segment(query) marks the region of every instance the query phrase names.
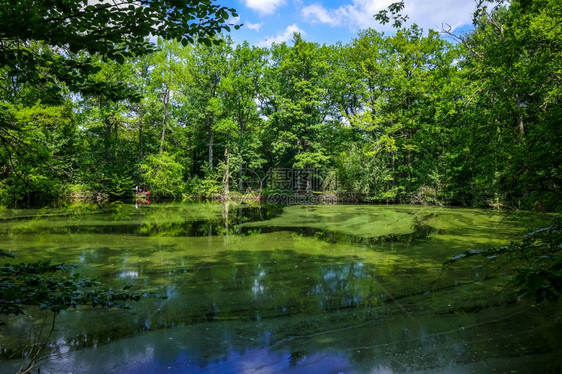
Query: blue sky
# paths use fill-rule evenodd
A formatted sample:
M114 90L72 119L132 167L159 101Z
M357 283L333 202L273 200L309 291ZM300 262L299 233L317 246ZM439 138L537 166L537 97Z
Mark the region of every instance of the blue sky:
M372 16L395 0L229 0L219 0L218 4L236 8L240 17L238 22L244 24L242 29L230 33L236 43L241 43L246 40L253 45L265 46L290 40L294 32L300 32L305 40L324 44L332 44L338 41L346 43L352 40L359 30L371 27L389 34L394 32L390 25L380 25ZM450 25L453 30L464 31L470 28L472 14L475 8L475 0L406 0L405 14L409 16L408 25L415 23L425 29L440 29L442 25Z

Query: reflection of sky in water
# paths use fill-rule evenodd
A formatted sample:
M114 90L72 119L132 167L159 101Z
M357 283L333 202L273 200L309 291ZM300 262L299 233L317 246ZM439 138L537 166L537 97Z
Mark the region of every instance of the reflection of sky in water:
M554 368L558 351L549 349L547 339L535 340L533 346L519 344L528 336L546 333L537 331L536 320L531 317L533 310L524 308L512 315L501 313L500 317L493 311L482 312L488 317L481 316L476 319L467 315L457 315L441 319L425 318L401 318L398 313L392 319L350 322L353 318L353 313L343 317L347 322L340 326L333 324L309 333L297 328L287 335L285 330L287 319L258 323L214 322L179 328L150 331L93 348L76 351L70 350L64 341L59 341L59 350L48 360L42 362L42 373L133 373L137 374L152 373L390 373L412 372L471 373L490 372L492 368L504 373L516 368L516 372L540 372L539 368ZM0 373L13 373L20 361L9 365L0 365ZM495 356L507 346L518 356ZM508 328L514 324L520 326L524 320L529 323L516 334ZM533 349L539 349L541 354L536 356ZM280 329L273 333L278 322ZM256 329L261 329L263 333L256 333ZM313 317L309 322L316 323Z
M348 359L343 355L330 352L322 352L309 355L302 352L296 352L272 353L265 349L250 349L242 353L232 351L225 359L218 359L205 364L192 359L184 352L177 352L176 356L165 359L156 355L153 348L147 347L143 350L135 353L127 351L126 356L121 356L121 362L113 361L109 363L103 360L96 362L90 362L89 366L72 354L56 360L58 368L64 368L85 374L96 373L127 373L144 374L167 373L284 373L355 373ZM371 372L378 373L392 373L391 369L380 367ZM43 372L49 372L49 364L44 366Z
M254 299L257 299L259 295L265 292L265 286L261 284L261 280L265 277L266 273L266 272L262 270L254 279L254 283L252 287L252 291L253 293Z
M244 353L232 353L228 358L212 362L202 367L195 362L191 361L183 354L179 356L175 362L171 363L152 361L139 365L128 365L122 368L122 372L141 373L155 373L159 372L174 373L280 373L284 372L299 373L338 373L343 372L350 373L348 360L339 355L332 356L325 353L315 354L309 357L289 353L279 354L271 353L266 350L249 350Z
M138 271L134 271L128 270L130 271L124 271L119 273L117 276L120 279L134 278L138 278L139 275Z

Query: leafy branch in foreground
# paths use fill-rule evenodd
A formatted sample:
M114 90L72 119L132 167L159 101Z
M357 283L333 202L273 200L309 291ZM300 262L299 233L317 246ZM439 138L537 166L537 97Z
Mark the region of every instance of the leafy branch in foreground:
M19 80L41 83L56 77L60 81L66 82L71 88L79 89L81 84L75 85L93 72L89 59L80 62L77 54L85 52L90 55L99 55L122 64L129 57L147 54L155 50L154 44L150 42L149 37L160 37L167 40L175 39L185 45L197 41L209 45L214 42L213 36L223 31L238 29L240 25L231 24L229 20L237 15L235 9L217 5L214 0L140 0L91 1L85 0L38 0L20 1L0 0L0 14L3 20L0 26L0 67L5 68L12 77ZM34 42L42 43L61 53L51 53L43 48L36 50L28 48ZM45 75L44 68L50 73Z
M562 247L562 231L559 223L551 226L538 229L524 235L520 242L512 242L508 245L489 249L471 249L454 256L443 264L444 267L460 260L475 256L483 256L492 261L502 261L513 265L517 273L514 279L514 285L518 288L516 297L532 297L538 302L549 300L558 300L562 295L562 258L560 254Z
M110 289L100 289L101 283L93 279L76 274L67 274L77 266L70 264L52 264L47 261L39 261L34 263L4 264L0 265L0 314L8 315L12 314L16 315L23 314L26 306L38 306L43 310L53 311L51 327L44 338L43 331L46 325L47 317L42 325L38 341L32 345L25 357L19 372L28 373L35 367L42 352L47 345L49 339L54 329L56 317L61 311L80 306L103 307L110 307L128 309L126 301L137 301L144 297L160 297L160 296L138 291L129 291L130 285L120 290ZM15 258L13 254L0 250L0 258Z
M401 28L406 22L409 17L401 13L405 6L404 0L402 0L390 4L387 8L382 10L377 13L374 17L377 21L384 25L388 23L392 20L393 21L392 26L397 29Z
M33 262L35 263L5 264L0 266L0 314L23 314L25 306L38 306L42 309L58 313L64 310L81 306L128 308L125 302L130 301L137 301L144 297L158 297L160 296L138 291L130 291L128 286L120 290L110 289L100 289L101 283L93 279L76 274L67 275L76 265L55 264L45 261ZM13 257L13 255L0 250L0 257Z

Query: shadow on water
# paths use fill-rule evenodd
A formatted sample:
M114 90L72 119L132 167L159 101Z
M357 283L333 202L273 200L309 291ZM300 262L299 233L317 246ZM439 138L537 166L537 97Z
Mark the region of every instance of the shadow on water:
M257 233L262 234L284 231L292 232L305 237L314 237L330 243L349 244L354 244L367 246L371 246L384 243L396 242L407 243L412 243L413 241L426 238L432 234L438 232L434 228L420 223L416 225L411 233L403 234L396 234L382 235L374 237L365 237L311 227L289 226L266 226L257 228L244 226L240 228L240 233L244 235L253 234Z
M85 212L43 211L36 215L30 214L16 214L0 218L0 234L23 234L30 233L52 235L98 234L114 234L148 236L191 237L221 235L230 234L234 235L240 232L239 225L250 222L265 221L279 216L282 212L282 207L278 206L263 207L259 206L238 205L231 209L218 209L216 203L211 209L201 212L178 209L173 204L168 210L160 207L145 207L140 211L134 209L130 206L119 206L96 210L89 213Z

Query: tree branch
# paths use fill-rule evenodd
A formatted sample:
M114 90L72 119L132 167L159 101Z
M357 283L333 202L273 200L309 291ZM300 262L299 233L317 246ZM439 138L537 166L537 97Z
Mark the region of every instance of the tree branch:
M478 58L480 59L484 59L483 55L477 51L469 45L467 39L462 36L454 34L452 31L452 27L448 24L445 24L449 27L446 30L442 24L441 34L442 33L446 34L452 37L459 42L472 53Z

